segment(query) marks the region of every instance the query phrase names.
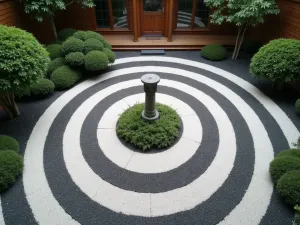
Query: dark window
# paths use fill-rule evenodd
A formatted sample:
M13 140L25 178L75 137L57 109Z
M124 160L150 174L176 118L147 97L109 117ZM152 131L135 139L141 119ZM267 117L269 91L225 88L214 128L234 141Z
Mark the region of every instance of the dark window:
M177 28L186 28L191 26L192 13L193 5L193 0L178 0L178 11Z
M144 11L162 11L162 0L144 0Z
M127 17L126 0L111 0L112 2L113 19L114 23L114 27L117 28L127 28L128 26Z
M194 20L195 27L207 27L209 19L209 8L204 4L204 0L197 0L197 4L196 2L197 8L196 6L195 22Z
M95 0L94 2L96 6L95 8L96 14L97 26L100 28L108 28L109 26L109 13L108 4L108 0Z

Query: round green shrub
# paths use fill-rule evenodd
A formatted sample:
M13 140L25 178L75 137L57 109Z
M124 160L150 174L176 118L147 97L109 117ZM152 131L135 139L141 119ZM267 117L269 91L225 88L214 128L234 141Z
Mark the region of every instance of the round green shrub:
M108 43L105 39L103 42L102 40L104 48L108 48L108 49L112 50L112 47L110 43Z
M280 157L276 157L270 164L269 172L275 184L276 184L282 175L289 171L296 170L300 170L300 159L295 157L289 156L282 156Z
M76 67L77 66L82 66L84 64L84 60L85 56L82 52L72 52L65 56L65 60L68 65Z
M106 47L103 51L106 55L109 61L109 63L114 63L115 61L116 56L114 52L107 48Z
M103 51L103 46L102 42L98 40L93 38L90 38L86 40L84 44L85 44L84 49L84 53L86 54L90 52L91 51L97 50L99 51Z
M87 32L85 31L77 31L77 32L73 34L73 38L74 37L83 41L87 40L88 38Z
M18 176L22 174L23 168L23 160L21 156L17 153L14 151L10 150L6 150L4 151L0 151L0 192L2 192L8 189L10 185L12 185L16 180Z
M278 181L277 186L276 184L276 189L280 195L284 198L285 201L293 206L300 204L300 170L293 170L295 171L290 171L284 174Z
M44 46L39 43L33 35L23 30L13 27L9 27L0 25L0 72L1 76L0 83L0 91L15 91L20 87L29 86L33 82L42 77L43 77L46 72L48 65L50 61L49 54L44 47Z
M159 149L168 147L172 145L179 136L179 131L181 124L181 122L179 117L175 110L165 105L157 103L156 108L160 114L160 118L152 122L145 121L141 118L141 114L144 108L144 104L137 104L131 107L121 114L117 124L117 133L119 137L139 148L145 151L153 148L157 148Z
M33 84L30 86L32 94L39 97L45 97L53 93L55 88L55 87L54 83L51 80L43 78L37 81L37 83Z
M289 149L285 150L277 154L276 157L288 156L295 157L300 159L300 149Z
M206 46L201 50L201 56L206 59L214 61L218 61L223 60L227 58L227 51L223 46L215 44L211 44Z
M81 40L74 38L70 38L64 42L62 46L62 51L63 55L66 55L72 52L83 52L84 46L84 42Z
M6 150L10 150L14 151L19 152L19 145L18 141L14 138L6 135L0 135L0 151Z
M46 47L46 48L49 53L49 56L51 60L52 60L61 56L62 55L61 50L62 50L62 46L58 44L51 44Z
M86 31L86 39L84 40L91 39L96 39L102 42L104 41L104 37L98 33L93 31Z
M65 28L58 32L58 36L61 41L65 41L66 39L70 37L75 33L77 32L77 30L72 28Z
M108 67L108 63L109 63L108 59L105 53L100 51L90 51L85 57L85 69L88 71L98 71L106 69Z
M19 100L24 99L31 96L31 93L30 86L25 86L27 87L19 87L15 92L15 97Z
M250 67L250 71L253 76L257 77L261 77L269 79L274 82L275 81L287 82L300 79L300 40L284 39L278 39L270 42L266 45L260 48L260 49L253 57L251 61Z
M243 48L245 52L252 54L253 54L257 53L262 46L261 42L256 40L245 40L243 44Z
M78 82L81 76L80 72L71 68L68 66L64 66L60 67L53 72L51 76L51 80L54 84L56 89L60 90L67 89L75 85L76 82Z
M53 71L62 66L66 64L65 59L66 58L60 57L59 57L55 59L50 62L48 67L47 74L48 78L52 73Z
M300 113L300 99L297 99L296 103L295 101L295 108L297 113Z

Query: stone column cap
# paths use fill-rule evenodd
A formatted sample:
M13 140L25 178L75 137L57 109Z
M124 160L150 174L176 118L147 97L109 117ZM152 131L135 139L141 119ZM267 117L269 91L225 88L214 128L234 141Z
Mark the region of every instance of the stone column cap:
M158 75L154 74L146 74L141 77L141 81L145 84L156 84L160 82L160 77Z

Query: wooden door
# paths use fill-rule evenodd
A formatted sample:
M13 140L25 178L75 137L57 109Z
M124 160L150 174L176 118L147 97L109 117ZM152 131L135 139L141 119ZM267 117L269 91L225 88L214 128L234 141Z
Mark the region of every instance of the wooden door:
M140 22L141 28L141 33L144 34L164 34L165 26L165 1L167 0L141 0L142 4L140 4L141 20L141 24Z

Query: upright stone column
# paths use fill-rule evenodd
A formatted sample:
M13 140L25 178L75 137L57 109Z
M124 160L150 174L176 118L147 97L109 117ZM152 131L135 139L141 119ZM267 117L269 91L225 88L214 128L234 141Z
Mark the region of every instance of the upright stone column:
M159 114L155 107L156 100L155 95L155 94L157 90L157 84L159 83L160 79L161 78L157 75L153 74L147 74L142 76L141 80L144 84L145 98L145 108L142 113L142 118L148 121L152 121L157 119L159 118Z

